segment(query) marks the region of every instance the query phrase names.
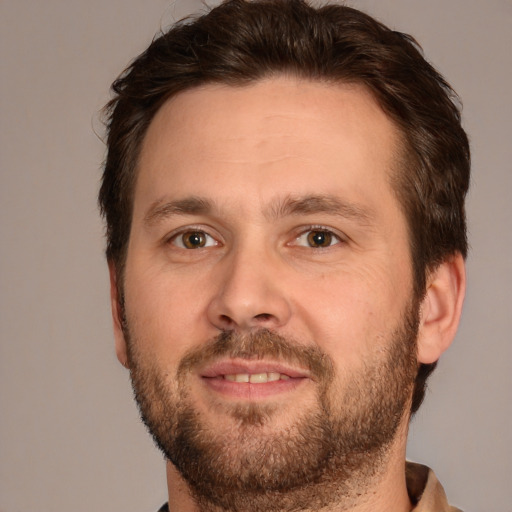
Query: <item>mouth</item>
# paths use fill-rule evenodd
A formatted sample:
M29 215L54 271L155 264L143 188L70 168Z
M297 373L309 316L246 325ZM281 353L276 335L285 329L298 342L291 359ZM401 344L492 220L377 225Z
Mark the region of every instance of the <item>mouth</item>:
M289 380L290 378L288 375L274 372L268 372L270 373L263 372L265 373L259 373L253 374L245 373L229 374L221 376L226 380L233 382L241 383L262 384L269 382L273 382L281 380Z
M310 379L309 372L302 369L293 368L276 362L252 361L238 360L240 361L226 361L214 363L201 371L200 376L207 388L216 393L238 399L257 400L292 391Z

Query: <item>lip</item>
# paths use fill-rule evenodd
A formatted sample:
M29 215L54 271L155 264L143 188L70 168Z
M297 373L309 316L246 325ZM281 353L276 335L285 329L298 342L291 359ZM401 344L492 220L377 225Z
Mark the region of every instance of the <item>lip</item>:
M217 378L225 376L223 375L240 374L279 373L287 376L291 379L310 378L309 372L303 369L295 368L280 362L259 360L232 360L228 361L220 361L209 365L200 371L201 378Z
M262 400L293 391L310 380L309 372L303 369L295 368L283 363L259 360L231 360L227 361L220 361L209 365L200 371L200 376L204 384L209 390L226 398L237 400L252 401ZM224 375L243 374L253 375L261 373L278 373L289 377L288 379L259 383L242 383L225 380Z

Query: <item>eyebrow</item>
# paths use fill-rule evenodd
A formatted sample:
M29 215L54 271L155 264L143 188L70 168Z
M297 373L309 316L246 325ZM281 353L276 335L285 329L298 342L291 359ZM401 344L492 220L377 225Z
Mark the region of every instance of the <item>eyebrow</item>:
M308 215L321 213L338 216L346 219L355 221L363 225L371 225L375 216L371 210L331 195L307 195L298 197L290 196L271 202L264 212L265 217L272 221L276 221L284 217L291 216ZM144 225L153 226L175 215L207 215L219 209L209 200L202 197L191 196L186 198L168 201L159 200L152 204L144 217Z
M170 217L177 215L205 215L211 212L213 208L212 202L204 198L192 196L187 198L169 201L158 200L149 208L144 218L144 225L152 226Z
M364 225L370 225L374 222L375 214L371 209L344 200L332 195L305 195L307 196L295 197L289 196L284 199L271 204L267 212L267 217L274 220L288 216L307 215L321 213L342 217L342 218L352 220Z

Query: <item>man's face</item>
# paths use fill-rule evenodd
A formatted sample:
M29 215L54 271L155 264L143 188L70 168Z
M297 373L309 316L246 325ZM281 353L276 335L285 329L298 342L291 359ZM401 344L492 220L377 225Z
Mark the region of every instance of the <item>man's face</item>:
M289 488L304 486L304 482L327 480L329 474L338 471L338 477L372 478L397 432L407 421L407 409L416 369L415 350L417 307L412 296L412 274L406 222L389 182L400 149L397 130L363 88L278 78L242 87L211 85L182 93L165 104L150 125L141 154L124 280L124 333L118 333L118 353L128 341L128 356L136 393L144 418L162 448L193 487L217 475L205 494L220 486L237 485L247 493L263 488L278 491L284 480Z

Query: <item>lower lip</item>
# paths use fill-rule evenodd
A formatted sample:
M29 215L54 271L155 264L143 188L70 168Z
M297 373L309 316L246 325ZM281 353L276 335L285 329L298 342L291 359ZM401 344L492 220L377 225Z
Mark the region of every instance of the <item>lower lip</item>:
M250 400L257 400L289 392L304 384L309 379L303 378L291 378L287 380L281 380L264 383L241 383L229 381L222 378L215 378L203 377L202 380L208 388L215 392L231 398Z

